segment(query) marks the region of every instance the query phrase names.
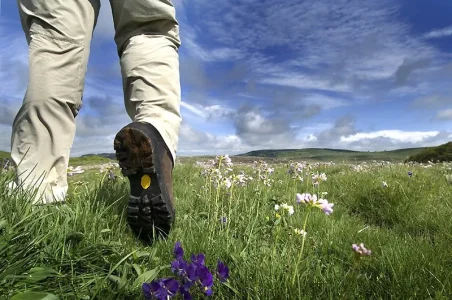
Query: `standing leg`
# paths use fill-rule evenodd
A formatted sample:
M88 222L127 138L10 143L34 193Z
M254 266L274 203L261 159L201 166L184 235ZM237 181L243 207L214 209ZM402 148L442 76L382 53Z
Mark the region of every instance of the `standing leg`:
M29 47L29 80L23 103L13 123L11 142L11 157L17 165L17 183L27 188L39 186L35 202L41 200L45 203L64 200L67 190L67 172L69 157L75 133L75 118L81 107L85 76L90 49L90 43L100 7L99 0L81 0L77 1L59 0L18 0L20 16Z
M125 127L117 134L114 145L123 174L129 177L131 188L131 192L128 210L128 220L132 230L146 239L152 237L154 229L160 235L168 234L175 217L172 182L172 171L176 154L181 120L180 111L181 90L180 86L178 49L180 45L177 22L175 16L175 9L170 0L110 0L116 33L115 38L121 63L125 104L127 111L133 122Z

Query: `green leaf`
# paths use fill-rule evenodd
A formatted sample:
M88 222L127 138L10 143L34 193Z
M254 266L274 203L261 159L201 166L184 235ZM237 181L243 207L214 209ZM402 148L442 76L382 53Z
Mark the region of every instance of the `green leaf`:
M132 266L136 272L138 276L142 274L142 271L140 265L136 264L132 264Z
M198 216L202 218L207 219L209 215L208 212L200 212L199 211Z
M133 286L137 287L138 286L143 284L143 283L151 281L155 279L158 275L160 271L167 267L161 267L161 266L145 272L138 276L136 280L134 282Z
M146 251L140 251L136 253L137 257L138 258L150 256L150 253Z
M58 300L59 298L53 294L45 292L26 292L18 294L17 294L13 296L10 300Z
M108 277L111 281L115 282L118 286L118 290L124 289L123 288L127 283L127 278L125 277L120 278L120 277L113 275L109 275Z
M0 220L0 230L1 230L7 226L7 221L5 219L1 219L3 220Z
M49 268L37 267L34 268L30 269L29 274L25 279L24 282L30 283L34 283L47 278L49 277L53 277L59 273L53 269Z

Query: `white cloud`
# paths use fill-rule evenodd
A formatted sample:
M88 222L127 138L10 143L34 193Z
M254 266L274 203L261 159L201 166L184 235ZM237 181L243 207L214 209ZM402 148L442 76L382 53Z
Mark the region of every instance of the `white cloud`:
M447 37L451 35L452 35L452 26L451 26L443 28L434 30L433 30L425 34L424 36L426 39L435 38Z
M408 143L420 143L428 139L439 135L440 131L428 131L424 132L420 131L413 131L391 130L382 130L378 131L365 133L357 133L352 135L346 136L341 136L340 140L341 142L350 143L380 138L388 138L397 142Z
M452 94L450 95L431 94L431 95L422 96L415 99L411 102L412 107L422 109L433 109L441 107L450 107L452 104Z
M439 120L451 120L452 122L452 109L445 109L447 110L440 111L437 113L436 118Z
M350 87L346 84L336 84L324 79L316 79L315 77L311 76L304 75L300 73L290 73L288 74L283 74L275 76L270 76L259 81L259 83L265 84L269 84L286 86L295 87L301 89L315 89L320 90L342 92L346 92L351 91Z
M181 107L185 109L196 116L206 120L211 120L215 121L221 118L227 117L235 112L235 110L218 104L212 105L202 105L197 103L193 104L189 104L189 103L185 101L181 101Z
M178 155L183 155L224 154L224 153L237 154L248 150L248 146L244 145L240 137L232 134L228 135L215 135L199 130L195 129L183 121L180 130L180 137L178 149Z

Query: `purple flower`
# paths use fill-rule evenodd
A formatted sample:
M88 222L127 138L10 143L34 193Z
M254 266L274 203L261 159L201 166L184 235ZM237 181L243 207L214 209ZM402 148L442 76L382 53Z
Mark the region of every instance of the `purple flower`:
M176 242L176 244L175 244L173 252L176 259L179 260L183 258L184 252L184 251L182 247L180 242Z
M151 299L152 296L151 291L151 285L148 283L143 283L142 288L144 295L146 299Z
M205 260L205 255L202 253L201 253L197 255L192 254L191 257L192 262L196 267L203 266L204 266Z
M209 270L208 268L203 265L201 265L197 267L197 276L198 278L204 293L208 296L210 296L213 292L211 288L213 285L213 276Z
M183 288L185 287L180 287L179 291L183 297L184 300L192 300L192 297L188 289Z
M197 277L196 270L196 266L193 264L188 264L185 269L185 274L187 279L193 282L194 281L195 281Z
M409 178L410 177L411 178L413 174L410 170L408 173Z
M227 221L227 217L225 216L224 216L220 218L220 221L221 225L226 225Z
M224 282L228 279L229 275L229 271L228 267L223 263L224 262L218 261L217 268L217 275L220 281L220 282Z
M182 259L178 260L176 260L172 261L171 266L171 270L172 272L181 276L183 275L185 271L187 266L187 262Z
M176 279L168 278L166 279L162 279L158 281L153 281L149 284L150 283L144 283L142 287L144 294L147 299L151 299L151 296L153 296L159 300L165 300L169 297L174 297L179 289L179 283Z

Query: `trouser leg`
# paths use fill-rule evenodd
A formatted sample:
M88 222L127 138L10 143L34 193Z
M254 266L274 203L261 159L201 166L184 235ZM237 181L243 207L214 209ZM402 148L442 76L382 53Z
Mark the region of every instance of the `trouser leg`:
M64 199L67 191L67 172L69 157L75 133L75 118L81 108L85 74L89 55L89 48L100 5L99 0L80 0L76 1L60 0L17 0L22 24L29 47L29 76L27 90L21 107L13 123L11 142L11 157L17 165L17 184L22 184L26 187L35 187L39 185L38 196L35 201L41 200L39 196L44 193L43 202L50 202Z
M133 121L150 123L159 131L170 151L174 162L176 154L181 120L180 109L180 102L181 94L178 49L180 45L179 32L174 7L169 0L110 0L116 33L115 38L120 59L123 79L124 99L127 112Z

